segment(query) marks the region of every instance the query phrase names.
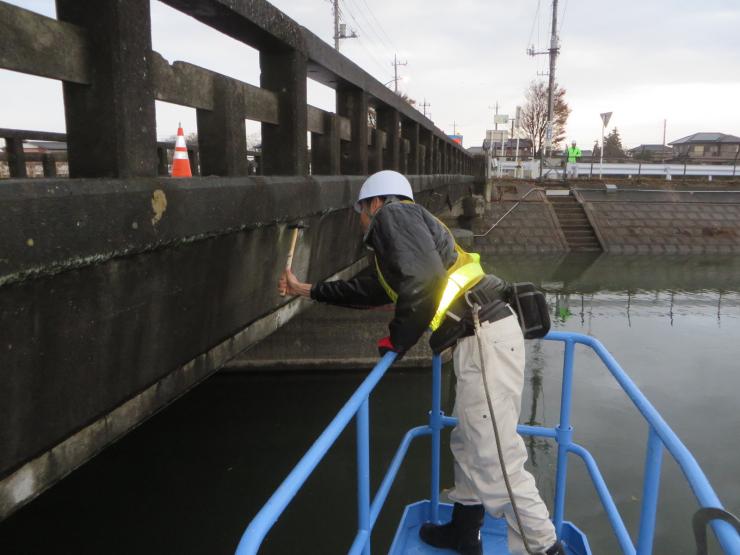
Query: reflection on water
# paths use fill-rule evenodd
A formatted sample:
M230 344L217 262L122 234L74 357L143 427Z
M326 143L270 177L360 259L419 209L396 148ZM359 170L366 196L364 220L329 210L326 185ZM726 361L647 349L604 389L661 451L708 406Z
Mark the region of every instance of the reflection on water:
M362 374L336 373L216 375L0 525L0 550L4 553L91 553L231 553L244 527L359 383ZM580 257L488 257L487 267L509 280L536 282L547 291L554 328L589 333L602 341L695 455L728 510L740 514L740 414L737 397L740 386L740 258ZM611 376L591 352L577 348L573 408L574 439L593 453L629 529L637 533L646 436L646 425ZM352 541L356 520L354 430L348 430L270 534L262 554L342 554ZM422 422L430 405L429 372L425 369L390 373L371 397L373 490L377 485L405 430ZM557 342L529 341L521 421L535 425L556 426L560 407L562 348ZM697 506L677 467L665 457L654 553L693 554L690 517ZM428 496L428 440L413 445L372 536L374 552L383 553L389 544L404 505ZM595 554L620 552L583 465L574 457L569 464L566 516L586 531ZM527 438L531 466L547 504L552 505L556 448L547 440ZM451 412L455 383L448 366L443 374L444 411ZM451 458L444 447L442 487L452 486Z
M531 258L517 257L496 258L488 261L506 279L535 281L547 291L554 328L590 334L602 341L695 455L726 507L736 514L740 508L740 487L736 478L740 470L740 413L736 394L740 388L740 344L740 258L575 257ZM629 529L637 531L647 426L597 358L585 349L578 348L576 359L573 415L574 439L594 454ZM529 423L556 425L559 417L560 368L562 364L562 347L552 342L528 342L528 380L521 418ZM697 504L672 459L664 465L655 553L694 553L690 521ZM566 515L586 530L596 553L615 553L619 550L582 464L574 458L570 464ZM529 441L530 462L545 497L552 487L556 453L544 443Z

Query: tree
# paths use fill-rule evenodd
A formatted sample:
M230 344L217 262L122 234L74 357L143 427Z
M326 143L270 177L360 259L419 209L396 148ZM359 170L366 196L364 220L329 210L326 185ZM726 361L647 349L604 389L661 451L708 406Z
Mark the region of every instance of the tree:
M617 128L615 127L606 138L604 145L604 156L610 158L622 158L626 156L622 145L620 136Z
M592 151L592 158L599 158L601 149L598 140L595 140L594 145Z
M525 103L522 110L521 120L521 126L524 130L528 139L532 141L534 152L539 152L543 146L545 139L547 124L548 98L548 87L543 81L533 81L525 93ZM568 117L571 111L565 99L566 90L555 84L552 146L566 139L565 128Z

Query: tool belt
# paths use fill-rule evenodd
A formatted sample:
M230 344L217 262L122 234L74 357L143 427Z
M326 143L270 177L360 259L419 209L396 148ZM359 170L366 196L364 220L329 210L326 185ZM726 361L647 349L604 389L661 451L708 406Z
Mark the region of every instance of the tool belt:
M445 319L441 325L432 335L430 339L430 346L435 354L440 353L454 344L460 339L474 334L474 328L472 314L472 306L477 303L480 307L479 318L481 323L497 321L514 314L506 301L507 283L493 275L486 275L480 282L453 303L447 311Z

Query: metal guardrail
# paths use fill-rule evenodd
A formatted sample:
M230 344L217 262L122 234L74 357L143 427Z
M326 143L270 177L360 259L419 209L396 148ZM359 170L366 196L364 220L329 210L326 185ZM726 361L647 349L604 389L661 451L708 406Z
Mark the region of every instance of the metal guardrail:
M724 513L722 504L693 456L604 346L595 338L582 334L567 332L551 332L544 339L565 343L559 426L553 427L518 425L518 432L523 435L553 438L558 445L553 521L559 537L563 528L565 503L568 453L572 453L580 457L585 464L624 555L644 555L652 553L663 450L667 450L678 464L702 509L718 509L717 514ZM441 409L441 356L435 355L432 361L432 408L428 425L413 428L406 433L372 502L369 489L369 422L368 399L371 392L395 360L396 353L388 353L382 358L317 440L250 523L237 547L237 555L256 554L267 533L353 417L357 416L358 496L358 532L348 553L369 555L371 532L412 440L422 435L431 435L431 520L438 523L440 451L440 432L443 427L457 425L457 418L445 416ZM576 343L589 347L600 358L649 425L641 513L636 548L595 461L585 448L572 441L571 410L574 356ZM728 522L713 516L710 510L708 520L726 555L740 555L740 533Z
M740 172L736 163L705 165L701 164L649 163L588 163L581 162L577 164L579 177L610 176L621 176L644 177L654 176L675 177L740 177ZM537 173L539 166L539 160L530 160L519 164L514 161L506 160L498 162L498 168L503 173L511 172L515 176L517 171L532 175ZM547 168L548 175L552 178L562 178L565 167Z

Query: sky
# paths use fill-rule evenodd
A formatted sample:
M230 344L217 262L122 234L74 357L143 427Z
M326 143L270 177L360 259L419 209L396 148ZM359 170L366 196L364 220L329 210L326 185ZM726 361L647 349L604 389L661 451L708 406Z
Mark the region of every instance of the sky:
M624 147L662 143L665 119L667 142L701 131L740 134L740 3L736 0L559 0L558 19L561 52L557 62L556 77L572 110L567 126L567 139L589 149L601 133L600 112L614 112L606 132L618 127ZM399 67L399 89L420 103L427 101L433 122L445 132L463 134L465 147L479 146L493 121L494 106L498 103L500 113L513 116L516 106L523 104L526 88L548 68L547 56L528 57L527 46L542 50L548 48L552 0L339 0L344 22L360 37L341 41L340 51L380 81L392 87L394 55L407 64ZM169 61L182 60L259 85L258 52L156 1L152 1L152 47ZM0 70L0 127L65 132L60 82ZM333 43L333 22L331 0L275 0L273 4L328 43ZM188 133L195 131L195 110L157 101L157 132L160 139L174 134L180 120ZM334 111L334 91L309 80L309 104ZM53 0L10 0L13 4L54 17ZM259 123L247 121L247 135L258 138Z

